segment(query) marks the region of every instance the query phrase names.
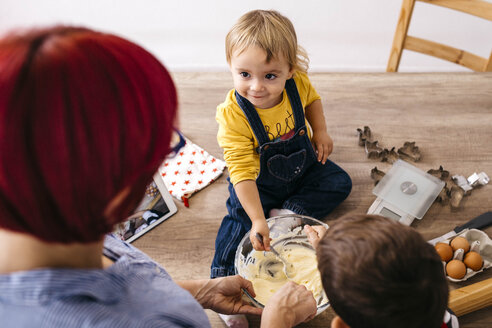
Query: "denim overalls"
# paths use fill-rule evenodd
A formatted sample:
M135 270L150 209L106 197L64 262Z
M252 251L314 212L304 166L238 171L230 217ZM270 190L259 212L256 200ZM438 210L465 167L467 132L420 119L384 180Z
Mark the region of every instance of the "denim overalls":
M260 172L256 182L264 212L266 218L272 208L283 208L291 210L297 214L306 215L321 219L329 213L347 197L351 190L352 185L351 180L346 172L329 160L324 164L319 163L308 135L304 112L294 79L288 79L285 88L291 104L295 121L294 134L290 139L284 140L270 141L258 113L251 103L236 92L236 100L247 118L259 145L257 150L260 158ZM230 196L226 203L228 214L224 218L218 232L215 245L216 250L211 269L211 278L234 275L234 258L237 247L242 238L251 228L252 223L239 201L232 184L228 178Z

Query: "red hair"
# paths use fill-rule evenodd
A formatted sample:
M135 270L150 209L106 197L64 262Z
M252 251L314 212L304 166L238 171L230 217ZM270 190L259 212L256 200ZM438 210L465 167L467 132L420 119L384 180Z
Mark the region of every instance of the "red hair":
M0 228L31 234L47 242L93 242L101 239L104 234L111 231L114 224L124 219L143 196L145 188L168 151L177 105L176 91L170 75L161 63L144 49L122 38L81 28L59 26L5 37L0 44ZM112 199L127 187L131 187L121 203L108 216L107 208Z

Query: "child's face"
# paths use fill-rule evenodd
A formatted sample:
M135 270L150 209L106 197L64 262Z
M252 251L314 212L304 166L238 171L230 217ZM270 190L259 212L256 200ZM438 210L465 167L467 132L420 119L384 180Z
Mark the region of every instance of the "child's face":
M234 87L239 94L247 99L257 108L263 109L270 108L280 103L282 99L282 94L285 87L285 82L292 77L293 71L284 57L280 55L273 58L267 64L266 57L266 52L258 47L254 46L246 49L239 55L236 51L231 57L230 67L232 74L234 83Z

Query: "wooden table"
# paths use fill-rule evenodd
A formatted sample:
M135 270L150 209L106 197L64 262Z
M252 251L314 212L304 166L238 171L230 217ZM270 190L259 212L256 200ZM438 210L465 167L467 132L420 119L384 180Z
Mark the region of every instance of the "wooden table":
M367 125L371 127L374 136L384 148L401 147L405 141L415 141L422 153L422 160L414 165L426 171L441 165L452 174L468 176L475 172L485 171L492 178L492 73L428 73L422 74L386 73L325 73L310 75L313 84L321 95L329 132L334 141L334 150L330 158L345 169L353 179L353 191L344 203L326 218L327 222L349 211L365 213L376 197L371 193L374 184L370 177L370 170L376 166L385 173L391 165L366 158L363 148L359 146L356 129ZM216 182L190 198L190 207L186 208L178 201L178 213L133 243L162 264L175 279L205 278L209 276L211 260L214 252L214 242L217 230L226 211L225 203L227 196L227 170ZM174 73L180 97L180 128L187 137L217 157L222 158L222 153L216 142L217 125L215 121L216 106L224 100L226 92L233 86L230 73ZM484 187L474 190L470 196L465 197L459 209L452 211L449 205L433 204L423 219L412 224L427 240L442 235L455 227L484 212L492 210L492 183ZM492 308L486 308L460 317L460 327L490 327L492 322ZM333 310L329 309L302 327L328 327L334 315ZM456 289L492 277L492 268L462 283L450 283L450 289ZM214 312L207 311L213 327L223 327L222 322ZM259 318L249 317L251 327L259 327ZM492 237L492 228L486 228L486 232Z

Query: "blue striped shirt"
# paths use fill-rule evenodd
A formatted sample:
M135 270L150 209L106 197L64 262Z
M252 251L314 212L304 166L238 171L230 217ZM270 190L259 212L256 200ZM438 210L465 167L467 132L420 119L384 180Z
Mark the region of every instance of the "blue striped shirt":
M115 327L210 327L206 314L197 301L186 291L173 282L168 273L160 266L136 248L111 236L106 236L103 254L116 262L108 269L40 269L0 275L0 327Z

